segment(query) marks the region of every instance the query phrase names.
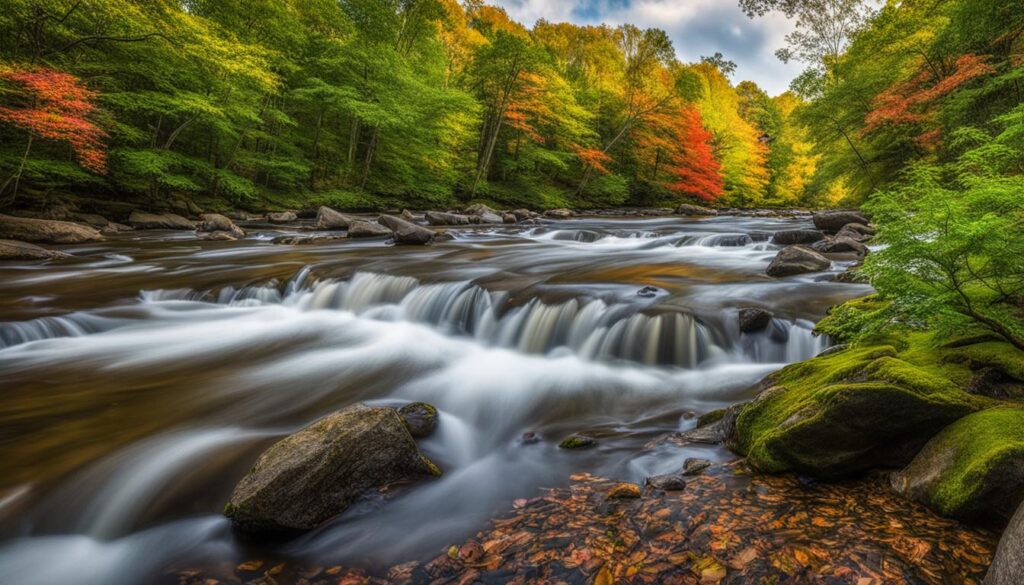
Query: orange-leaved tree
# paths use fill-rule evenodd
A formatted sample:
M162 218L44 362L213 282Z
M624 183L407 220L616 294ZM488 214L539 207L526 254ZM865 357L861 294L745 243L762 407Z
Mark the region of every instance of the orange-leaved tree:
M668 171L673 177L673 182L665 186L675 192L707 201L713 201L722 195L724 188L724 180L721 174L721 166L714 156L711 133L703 126L700 114L694 106L681 108L674 127L676 146Z
M79 164L84 168L98 174L106 173L107 156L104 142L108 135L91 118L96 109L95 101L96 93L90 90L76 76L44 67L38 67L33 69L0 68L0 79L4 84L13 86L14 103L0 106L0 122L4 122L26 131L28 135L25 151L18 169L0 188L0 195L13 183L12 196L16 195L18 184L35 139L65 143L70 145Z

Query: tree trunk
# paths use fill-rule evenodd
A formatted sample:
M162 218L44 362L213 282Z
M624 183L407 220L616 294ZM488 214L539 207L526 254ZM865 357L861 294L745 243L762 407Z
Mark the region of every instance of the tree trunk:
M0 195L4 192L9 184L13 181L13 187L11 196L3 200L4 206L13 206L16 199L18 189L21 177L33 144L34 136L29 133L29 139L18 169L0 188Z
M378 140L378 127L375 126L371 134L371 138L368 145L363 167L362 176L360 182L360 191L364 191L367 183L370 169Z

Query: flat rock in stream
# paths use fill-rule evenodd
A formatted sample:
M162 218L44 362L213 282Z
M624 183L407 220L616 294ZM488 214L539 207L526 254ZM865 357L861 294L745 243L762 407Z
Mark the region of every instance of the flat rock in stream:
M159 229L176 230L193 230L197 227L191 220L173 213L152 213L136 210L131 213L128 220L128 224L132 227L139 230L155 230Z
M336 230L347 230L355 219L325 206L321 206L317 211L315 229L327 231Z
M103 235L96 229L87 225L64 221L16 217L7 215L0 215L0 239L12 240L31 243L60 244L73 244L87 242L100 241L104 239Z
M319 420L270 447L259 458L252 469L237 485L223 512L241 532L257 535L284 535L313 529L342 512L366 493L399 482L440 474L440 470L419 451L401 416L394 409L356 404Z
M359 220L355 220L349 225L347 236L356 239L361 238L382 237L391 236L392 232L389 228L374 222Z
M0 260L46 260L66 258L72 257L68 254L60 251L47 249L33 244L11 240L0 240Z
M382 224L390 229L394 234L395 243L405 245L428 245L434 241L436 234L431 230L391 215L381 215L378 220Z
M774 277L782 277L827 270L831 265L831 261L816 251L801 245L792 245L781 250L768 266L767 275Z
M202 215L197 230L201 237L208 239L234 240L246 237L246 232L227 217L220 214L212 213Z

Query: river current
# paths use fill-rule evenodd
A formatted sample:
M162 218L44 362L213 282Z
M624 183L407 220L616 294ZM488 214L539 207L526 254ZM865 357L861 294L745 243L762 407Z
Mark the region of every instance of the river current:
M677 470L687 456L726 461L731 455L710 445L682 447L656 439L695 426L695 415L749 398L758 379L788 363L813 357L829 344L811 331L829 306L869 292L867 286L833 281L850 263L837 260L828 272L780 279L767 278L764 269L779 249L769 239L778 230L810 227L808 220L728 217L627 219L601 217L459 230L453 240L422 248L391 247L382 240L339 240L308 246L276 246L271 240L296 229L254 225L242 242L206 242L187 232L134 232L97 244L69 247L74 259L43 264L0 264L0 574L11 583L153 583L175 565L239 562L253 552L236 539L220 512L233 487L265 447L321 416L356 402L396 406L421 399L441 410L439 431L419 445L445 472L442 478L406 488L392 498L366 500L317 531L268 551L283 558L375 567L431 556L475 532L517 498L536 496L538 488L565 485L580 470L628 481ZM776 317L764 332L740 334L736 312L743 307L768 308ZM577 431L598 438L598 448L585 451L558 450L557 442ZM523 433L536 433L541 442L523 441Z

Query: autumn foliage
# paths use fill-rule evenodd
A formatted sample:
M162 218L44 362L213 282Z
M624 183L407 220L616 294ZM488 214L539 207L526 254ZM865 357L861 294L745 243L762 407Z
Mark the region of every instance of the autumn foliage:
M724 187L724 180L721 174L721 165L715 158L712 146L712 135L703 125L699 112L693 106L680 109L673 128L676 146L669 170L675 181L666 186L672 191L707 201L713 201L722 195Z
M105 173L107 158L104 142L108 134L89 119L96 109L94 102L96 94L84 86L76 76L46 68L39 68L31 70L0 70L0 79L17 86L23 102L19 107L0 106L0 121L6 122L27 131L35 138L67 143L71 146L80 165L89 170L99 174Z

